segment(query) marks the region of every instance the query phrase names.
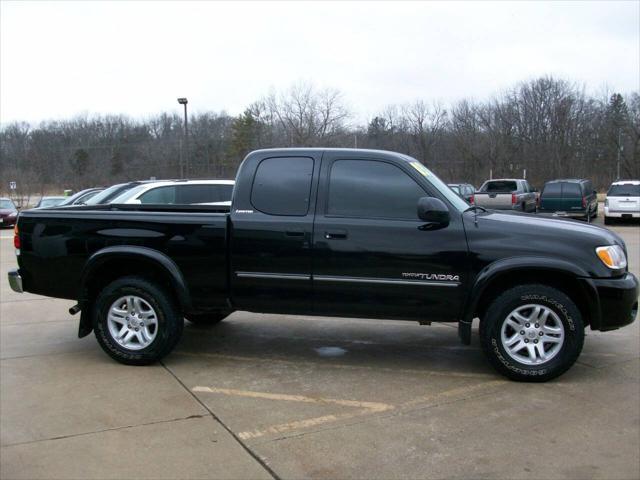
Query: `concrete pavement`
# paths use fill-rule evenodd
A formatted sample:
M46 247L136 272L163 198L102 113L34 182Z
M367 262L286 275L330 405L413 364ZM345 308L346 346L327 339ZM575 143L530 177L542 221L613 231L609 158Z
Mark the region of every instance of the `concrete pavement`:
M409 322L265 315L237 312L211 331L186 324L184 335L175 352L159 365L135 368L117 364L101 351L93 336L77 340L77 318L66 313L72 302L10 292L5 272L15 265L9 231L1 230L0 237L0 477L11 478L493 478L640 478L640 323L607 334L588 331L584 351L577 364L565 375L551 383L531 385L506 381L487 365L475 335L471 347L459 345L456 329L449 325L420 326ZM614 226L629 246L631 271L640 273L640 227Z

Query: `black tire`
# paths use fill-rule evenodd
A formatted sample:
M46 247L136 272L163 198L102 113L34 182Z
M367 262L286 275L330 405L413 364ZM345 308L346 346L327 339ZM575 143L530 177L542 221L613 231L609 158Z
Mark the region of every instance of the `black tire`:
M106 353L118 362L129 365L148 365L158 361L171 352L181 337L184 323L175 301L162 287L141 277L130 276L118 279L108 285L101 291L96 299L93 315L93 324L95 335L100 345ZM117 299L127 295L134 295L140 297L155 310L157 318L157 331L153 340L147 347L139 350L131 350L120 345L109 332L107 320L109 309Z
M605 216L604 219L604 223L605 225L609 225L613 224L613 219L610 218Z
M221 311L219 312L213 312L202 314L190 314L187 316L185 316L186 320L195 325L204 327L208 327L213 326L218 324L231 314L231 312L225 311Z
M584 341L584 324L579 310L571 299L564 293L554 288L539 284L526 284L509 289L496 298L491 304L481 322L480 329L481 342L483 350L489 361L498 372L513 380L527 382L544 382L559 376L568 370L576 361L582 349ZM555 356L549 360L537 365L530 365L521 362L512 357L506 350L501 339L501 333L502 327L510 313L519 308L529 304L541 305L554 312L564 328L564 341Z

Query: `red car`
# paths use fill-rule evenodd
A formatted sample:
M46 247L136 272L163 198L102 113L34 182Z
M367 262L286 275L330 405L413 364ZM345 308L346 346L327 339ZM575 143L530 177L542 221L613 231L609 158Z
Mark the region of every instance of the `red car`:
M15 225L18 216L18 212L16 207L12 200L8 198L0 198L0 228L7 227L11 227Z

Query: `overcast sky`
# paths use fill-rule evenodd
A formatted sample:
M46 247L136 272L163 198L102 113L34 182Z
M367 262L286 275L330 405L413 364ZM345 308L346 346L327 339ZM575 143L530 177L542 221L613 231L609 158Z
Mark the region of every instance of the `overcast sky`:
M297 80L310 80L320 87L327 86L341 90L357 121L366 120L388 104L408 102L418 98L447 102L464 98L485 99L521 81L548 74L585 84L592 93L607 89L628 92L640 89L640 2L455 2L441 3L357 2L353 3L199 2L0 2L0 122L19 120L34 122L86 113L122 113L138 118L164 111L179 112L176 96L188 96L192 111L223 110L235 115L271 89L286 88Z

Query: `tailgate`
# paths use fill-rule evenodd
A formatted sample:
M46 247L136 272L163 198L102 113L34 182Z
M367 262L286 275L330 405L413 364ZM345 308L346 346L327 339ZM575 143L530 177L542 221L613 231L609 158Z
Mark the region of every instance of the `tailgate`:
M629 212L636 212L640 211L640 197L607 197L610 211Z
M474 199L476 205L485 207L498 209L503 208L511 208L512 204L512 193L476 193Z

